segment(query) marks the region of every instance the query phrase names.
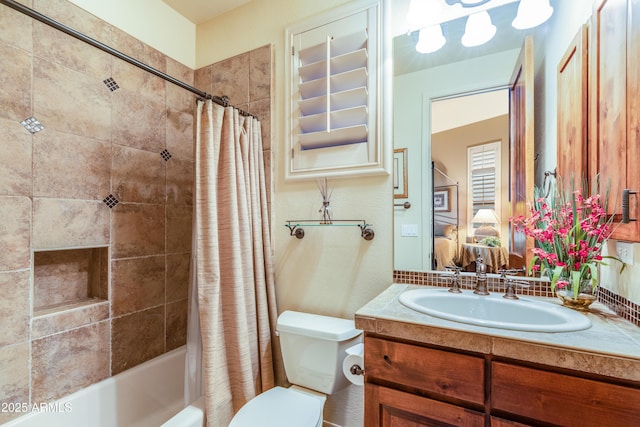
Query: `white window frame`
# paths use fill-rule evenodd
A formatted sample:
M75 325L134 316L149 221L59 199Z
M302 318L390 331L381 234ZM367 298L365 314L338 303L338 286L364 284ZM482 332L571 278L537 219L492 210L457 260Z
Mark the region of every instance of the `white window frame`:
M467 228L471 235L476 226L472 221L474 214L474 187L473 183L474 167L473 163L475 154L489 151L493 152L494 158L493 168L494 172L494 183L493 208L501 221L504 219L500 218L501 210L501 193L502 184L501 177L501 140L485 143L467 148Z
M391 49L385 49L383 17L383 0L361 0L336 8L292 26L286 28L286 121L286 156L285 179L316 179L320 177L367 175L388 173L391 162L391 151L384 148L392 139L386 135L390 130L391 126L383 126L383 118L391 117L390 106L384 106L383 94L390 94L390 84L386 83L392 74L389 62L382 59ZM351 17L366 13L367 25L361 29L367 33L367 66L368 78L367 85L368 97L367 101L366 140L361 143L343 144L324 146L320 143L317 149L313 142L307 144L307 149L303 149L300 136L303 132L300 124L301 110L299 104L301 98L299 86L300 80L298 72L300 62L297 56L300 50L296 45L300 35L313 31L313 35L326 30L328 40L338 39L359 29L350 29L339 21L350 22ZM331 35L337 32L337 38Z

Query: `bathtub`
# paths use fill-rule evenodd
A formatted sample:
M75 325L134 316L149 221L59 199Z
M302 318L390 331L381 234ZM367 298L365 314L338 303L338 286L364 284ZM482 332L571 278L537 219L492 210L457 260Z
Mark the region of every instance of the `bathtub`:
M2 425L2 427L84 427L88 426L103 427L159 427L184 408L184 371L185 347L183 346L100 382L87 387L50 404L43 411L32 412ZM178 427L185 424L166 424ZM197 427L203 426L202 421Z

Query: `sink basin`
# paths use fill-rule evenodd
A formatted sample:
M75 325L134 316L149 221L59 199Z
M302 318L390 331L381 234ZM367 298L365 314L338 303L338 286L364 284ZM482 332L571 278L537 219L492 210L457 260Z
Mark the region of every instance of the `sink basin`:
M467 290L459 294L451 293L446 289L416 289L404 292L399 297L399 301L410 309L439 318L469 324L488 327L521 331L546 332L565 332L582 330L590 327L591 323L587 316L562 306L541 301L523 298L516 300L503 299L502 294L493 294L486 296L477 295Z

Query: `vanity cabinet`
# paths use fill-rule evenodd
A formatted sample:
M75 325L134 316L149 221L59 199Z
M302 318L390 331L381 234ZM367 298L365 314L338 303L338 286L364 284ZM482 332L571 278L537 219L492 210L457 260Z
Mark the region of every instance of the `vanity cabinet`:
M592 376L580 377L569 371L538 366L524 366L515 361L500 359L488 354L477 354L432 347L389 337L365 333L365 425L369 427L378 426L400 426L405 427L454 425L459 426L528 426L546 424L568 426L625 426L640 425L640 386L633 384L617 384L604 377Z
M622 190L627 189L640 192L640 170L637 166L640 151L640 0L598 0L594 4L590 27L591 39L589 45L589 126L590 130L589 155L589 163L590 177L599 172L601 182L603 186L610 182L611 194L609 211L620 213ZM640 221L635 221L617 228L613 235L617 240L640 241ZM640 218L639 195L630 198L630 218Z

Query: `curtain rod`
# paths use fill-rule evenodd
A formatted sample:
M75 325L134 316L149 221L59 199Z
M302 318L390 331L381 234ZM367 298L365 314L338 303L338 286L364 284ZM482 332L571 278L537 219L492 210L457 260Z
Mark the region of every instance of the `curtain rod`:
M39 21L103 51L122 60L193 93L204 99L210 99L217 104L226 107L230 106L227 97L220 97L209 94L152 67L107 45L73 29L38 12L13 0L0 0L0 3L21 13ZM256 117L249 113L232 105L232 107L238 110L241 115Z

